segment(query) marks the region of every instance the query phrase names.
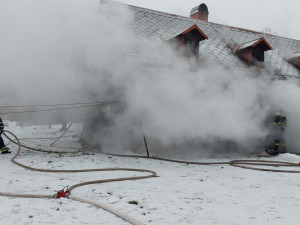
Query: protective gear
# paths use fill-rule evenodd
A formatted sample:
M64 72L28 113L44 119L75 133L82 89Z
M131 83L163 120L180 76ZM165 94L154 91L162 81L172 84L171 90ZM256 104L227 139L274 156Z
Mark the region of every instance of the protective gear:
M280 129L284 130L287 120L286 122L286 117L282 116L280 112L276 112L275 115L273 123L274 126L279 126L280 128Z
M284 133L287 122L287 120L285 116L282 116L282 113L278 111L277 111L273 117L273 125L271 126L269 126L270 132L268 139L270 140L268 141L273 143L265 147L266 152L270 155L276 155L280 153L285 153L286 151L286 145L284 139Z
M4 124L1 118L0 119L0 129L2 132L4 128Z
M1 148L1 153L4 154L10 153L12 152L8 150L10 149L6 147L2 147L4 148Z
M0 150L2 154L11 153L9 150L9 148L5 147L4 141L3 140L1 136L3 132L4 126L4 124L1 118L0 119Z

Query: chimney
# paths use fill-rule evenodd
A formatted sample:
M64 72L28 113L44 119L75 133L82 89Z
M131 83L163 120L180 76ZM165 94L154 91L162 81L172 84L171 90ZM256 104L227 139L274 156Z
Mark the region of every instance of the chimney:
M208 9L206 5L206 4L203 3L201 4L200 5L193 8L190 13L190 18L200 20L206 22L208 22L208 16L209 14Z

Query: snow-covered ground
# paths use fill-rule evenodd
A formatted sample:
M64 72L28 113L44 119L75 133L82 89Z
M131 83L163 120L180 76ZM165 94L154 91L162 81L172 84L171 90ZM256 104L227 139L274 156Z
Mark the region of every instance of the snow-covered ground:
M72 194L105 203L147 224L159 225L170 224L174 225L195 224L239 225L243 224L280 225L296 225L300 224L299 212L300 208L300 174L264 172L244 169L228 166L203 166L168 162L148 159L117 157L94 152L69 154L50 154L31 151L23 149L17 160L27 165L38 168L57 169L77 169L123 167L153 170L157 172L158 177L142 180L107 183L86 186L75 189ZM90 205L64 198L58 199L31 199L0 197L0 224L6 225L43 224L59 224L63 225L74 224L92 224L119 225L128 223L110 213ZM53 194L64 186L91 180L122 177L142 174L134 172L99 172L67 174L61 173L45 173L26 170L10 162L12 154L0 155L1 166L0 175L0 192L35 194ZM34 147L56 150L69 150L61 147L79 147L78 138L80 127L73 126L57 144L60 148L56 147L50 148L49 144L55 140L62 132L57 132L61 126L55 126L51 128L47 126L31 126L22 128L10 123L6 129L13 132L22 139L22 143ZM292 154L284 154L272 159L299 163L300 157ZM10 142L9 146L14 154L18 147ZM237 157L213 159L219 161L235 159ZM193 159L200 161L212 161L212 159Z

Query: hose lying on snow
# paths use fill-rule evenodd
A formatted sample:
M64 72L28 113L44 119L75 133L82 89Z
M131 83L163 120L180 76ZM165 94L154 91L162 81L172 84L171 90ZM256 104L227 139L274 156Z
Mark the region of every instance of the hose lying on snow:
M284 170L274 169L258 168L253 166L276 167L300 167L300 164L296 163L284 162L280 161L252 160L236 160L220 162L194 162L178 160L162 158L160 157L151 156L129 155L112 154L106 153L106 155L116 156L121 157L125 157L144 158L165 161L179 163L198 165L230 165L236 167L247 169L262 171L274 172L295 173L300 173L300 170ZM37 151L51 153L77 153L81 150L73 151L65 151L67 152L59 151L55 151L38 149L26 146L12 140L4 132L4 134L10 141L27 149ZM53 172L92 172L96 170L90 170L50 170ZM51 172L49 171L40 169L38 170L34 168L27 167L27 169L30 169L42 172ZM25 168L25 165L20 165L18 162L14 161L12 162L16 164ZM154 172L145 170L140 172ZM10 133L14 136L10 131L5 131ZM253 165L251 166L245 166L247 165ZM95 171L101 171L100 169ZM14 158L16 158L17 154L16 155Z
M149 170L140 169L124 168L110 168L96 169L74 170L52 170L35 168L27 166L15 160L20 153L21 147L22 146L31 150L40 151L44 152L59 153L56 151L52 151L37 149L21 145L19 139L12 132L5 130L4 133L5 137L9 139L12 142L18 144L18 149L15 155L11 158L11 162L26 169L34 171L44 172L67 173L89 172L104 171L123 171L144 172L149 173L149 175L141 176L126 177L110 179L97 180L93 181L89 181L76 184L70 187L67 191L70 192L74 189L81 186L92 184L104 183L117 181L134 180L150 178L156 176L156 172ZM104 204L99 203L78 197L70 195L69 194L69 198L72 199L94 205L102 208L114 214L128 222L134 225L144 225L143 223L123 213ZM0 196L14 197L31 198L53 198L53 195L42 195L22 194L6 193L0 192ZM16 142L11 139L6 133L10 134L15 138ZM71 153L69 152L58 152L61 153Z
M21 145L19 139L12 133L8 131L4 131L4 135L12 142L18 145L18 152L10 159L13 163L26 169L42 172L52 172L69 173L84 172L107 171L113 171L120 170L124 171L145 172L150 173L149 175L143 176L128 177L120 178L89 181L76 184L67 189L70 193L74 189L81 186L92 184L111 182L118 181L131 180L144 179L157 176L155 172L150 170L137 169L125 168L113 168L97 169L75 170L53 170L41 169L30 167L20 163L15 160L18 155L19 155L21 146L30 150L52 153L75 153L80 151L72 152L68 152L52 151L33 148L23 145ZM125 157L146 158L150 159L167 161L172 162L199 165L229 165L242 168L255 170L277 172L300 173L300 171L294 170L281 170L258 168L253 166L291 167L300 167L300 164L286 162L276 161L254 160L235 160L224 162L192 162L169 159L154 157L131 155L126 155L108 154L108 155ZM70 195L69 198L75 200L83 202L97 206L102 208L118 216L132 224L137 225L144 224L135 219L119 211L114 209L107 205L86 199ZM0 195L4 196L13 197L36 198L51 198L54 196L46 195L29 195L23 194L1 193L0 191ZM11 139L11 138L5 134L8 133L15 137L16 142Z
M259 168L253 166L275 167L299 167L300 169L300 163L293 163L280 161L264 160L237 160L218 162L195 162L178 160L162 158L153 156L147 157L148 156L127 155L114 154L104 153L107 155L122 157L127 157L144 158L163 161L178 163L186 164L201 165L229 165L242 168L247 169L262 171L274 172L295 173L300 173L300 170L283 170L271 169ZM244 166L246 165L253 165L251 166Z
M137 220L132 217L131 217L124 213L109 206L109 205L83 198L72 195L69 196L70 199L78 201L99 207L114 214L132 224L139 225L145 225L145 224Z

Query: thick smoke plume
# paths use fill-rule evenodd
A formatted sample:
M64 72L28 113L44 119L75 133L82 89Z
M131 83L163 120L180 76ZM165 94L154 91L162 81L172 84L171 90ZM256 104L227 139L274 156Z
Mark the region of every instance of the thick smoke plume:
M243 69L226 70L216 65L204 66L197 70L191 70L191 65L166 43L140 39L133 34L130 26L133 16L126 7L114 4L101 4L97 1L61 0L0 0L0 24L2 36L0 42L0 63L2 83L1 105L14 104L49 104L114 100L120 100L119 106L111 106L119 109L115 110L113 128L98 135L100 142L105 151L140 150L144 144L143 135L147 140L149 149L155 154L193 153L199 155L210 155L212 151L225 152L231 151L248 152L262 151L261 141L269 134L263 123L272 111L280 108L287 114L289 125L286 132L289 148L296 152L300 121L297 116L300 109L297 105L300 93L297 81L272 81L273 76L262 71ZM71 110L63 111L65 120L71 123L71 118L83 122L84 116ZM97 112L98 108L91 110Z

